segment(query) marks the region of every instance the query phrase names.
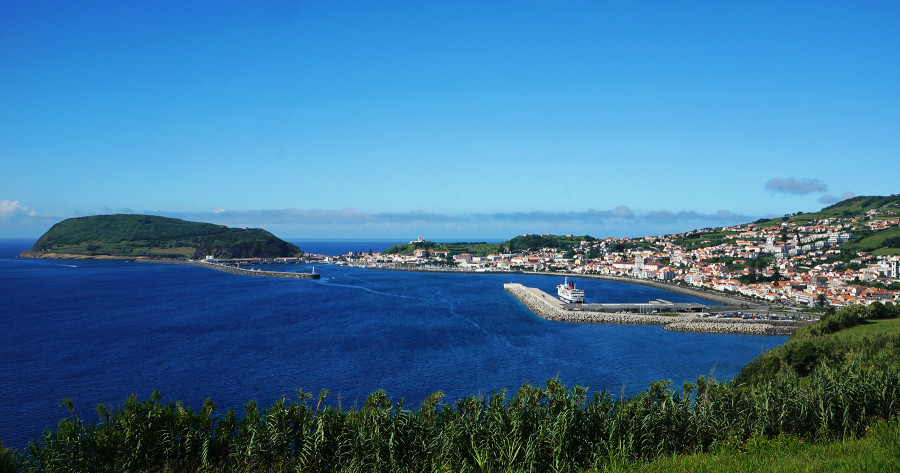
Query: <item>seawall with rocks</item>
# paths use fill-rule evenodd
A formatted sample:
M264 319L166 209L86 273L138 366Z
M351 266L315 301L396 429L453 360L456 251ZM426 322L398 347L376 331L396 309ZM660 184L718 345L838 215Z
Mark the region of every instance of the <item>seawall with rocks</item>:
M517 283L506 283L503 287L537 315L548 320L577 322L663 325L666 330L682 331L764 335L789 334L808 322L763 320L725 319L709 319L690 314L659 315L598 312L577 310L577 306L571 307L539 289L527 287Z

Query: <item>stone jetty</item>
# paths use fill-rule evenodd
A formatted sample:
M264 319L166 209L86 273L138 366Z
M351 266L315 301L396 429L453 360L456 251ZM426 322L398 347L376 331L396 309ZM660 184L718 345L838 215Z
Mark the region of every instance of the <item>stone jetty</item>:
M603 323L664 325L666 330L681 331L725 333L767 335L791 333L799 327L810 322L763 320L725 319L716 319L702 318L689 313L666 315L598 312L580 310L577 304L565 304L554 297L538 289L529 287L516 283L506 283L503 287L537 315L548 320L563 321Z
M234 274L263 277L285 278L296 279L320 279L320 274L314 272L310 273L251 270L233 266L194 260L158 259L138 259L134 261L174 264L185 264L198 266Z
M220 264L201 262L195 262L196 265L234 274L254 276L282 278L307 279L320 279L320 273L281 272L277 271L250 270L233 266L229 266Z

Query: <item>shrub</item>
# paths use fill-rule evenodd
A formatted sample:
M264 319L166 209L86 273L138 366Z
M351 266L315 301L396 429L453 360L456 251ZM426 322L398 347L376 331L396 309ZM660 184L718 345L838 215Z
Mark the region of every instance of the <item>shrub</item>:
M18 472L18 464L15 451L8 448L3 447L2 441L0 441L0 473L14 473Z

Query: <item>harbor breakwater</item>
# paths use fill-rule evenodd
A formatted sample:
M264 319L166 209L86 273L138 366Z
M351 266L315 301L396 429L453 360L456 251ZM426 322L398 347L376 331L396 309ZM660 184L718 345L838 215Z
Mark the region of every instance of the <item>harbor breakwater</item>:
M724 319L709 319L690 314L659 315L599 312L578 310L577 305L565 304L541 290L516 283L505 283L504 288L537 315L548 320L578 322L655 325L663 325L666 330L681 331L764 335L789 334L808 322L799 321Z
M210 269L241 275L264 277L299 279L320 279L320 274L314 272L310 273L269 271L257 270L249 270L243 268L214 263L209 263L201 261L168 259L136 259L135 261L141 262L194 265Z

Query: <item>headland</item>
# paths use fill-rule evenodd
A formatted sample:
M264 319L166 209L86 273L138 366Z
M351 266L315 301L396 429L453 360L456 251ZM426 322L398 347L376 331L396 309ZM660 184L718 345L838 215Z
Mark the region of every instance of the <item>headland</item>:
M262 229L254 228L230 228L225 226L150 215L128 214L116 214L73 218L62 221L54 225L36 241L32 248L21 253L20 257L30 258L105 259L165 258L198 259L210 256L218 258L250 258L295 257L303 254L299 248Z

